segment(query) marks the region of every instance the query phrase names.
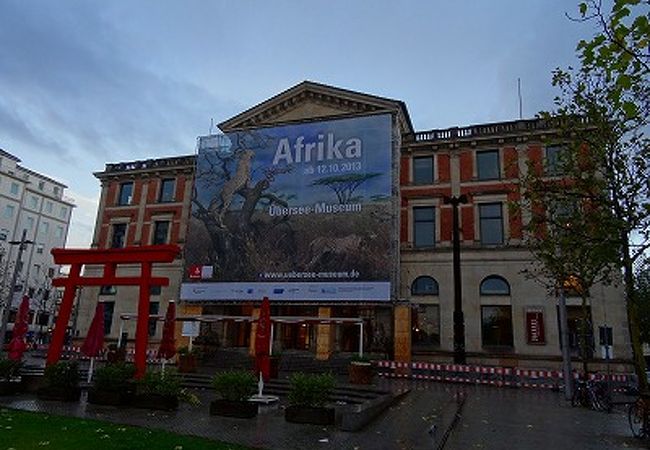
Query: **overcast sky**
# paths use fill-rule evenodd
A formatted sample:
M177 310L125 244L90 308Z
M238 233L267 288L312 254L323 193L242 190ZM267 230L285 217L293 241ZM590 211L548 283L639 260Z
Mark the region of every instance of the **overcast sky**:
M20 158L24 166L64 182L78 206L74 212L67 246L86 247L90 244L100 187L92 172L103 170L105 163L194 153L196 136L208 133L211 117L218 123L306 79L405 101L417 130L518 119L517 78L522 79L523 115L527 118L551 106L556 92L550 84L552 69L575 63L575 43L594 34L593 25L570 22L564 13L577 15L577 0L407 1L296 1L173 1L0 0L0 147Z

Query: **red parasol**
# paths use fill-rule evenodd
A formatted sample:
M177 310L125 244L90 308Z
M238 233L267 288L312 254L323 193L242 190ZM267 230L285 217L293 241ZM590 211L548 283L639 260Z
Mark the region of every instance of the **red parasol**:
M104 324L104 306L103 302L98 302L96 308L95 313L90 326L85 340L81 348L82 353L91 358L87 378L88 384L92 379L93 372L94 368L94 359L103 351L105 329Z
M104 333L105 329L104 324L104 306L103 302L98 302L96 307L95 314L93 318L85 340L81 348L81 352L87 356L91 357L95 357L99 355L103 349L104 341Z
M27 348L24 338L28 330L29 310L29 297L25 295L22 299L14 325L12 335L12 339L9 344L8 349L9 351L8 355L9 359L16 361L21 360L23 354Z
M162 337L157 355L158 358L168 359L173 357L176 353L175 342L175 303L171 300L169 303L164 321Z
M268 381L270 374L270 361L269 357L270 337L271 330L270 305L268 297L264 297L261 305L259 318L257 323L255 343L256 367L257 373L262 372L263 381Z

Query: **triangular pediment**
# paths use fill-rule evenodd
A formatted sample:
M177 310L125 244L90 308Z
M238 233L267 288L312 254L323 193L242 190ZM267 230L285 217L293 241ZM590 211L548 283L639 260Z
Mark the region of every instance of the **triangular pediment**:
M383 113L395 114L401 129L402 133L413 133L413 128L405 104L400 101L334 87L308 81L305 81L221 123L219 127L223 132L227 132L264 126L269 126L321 119Z

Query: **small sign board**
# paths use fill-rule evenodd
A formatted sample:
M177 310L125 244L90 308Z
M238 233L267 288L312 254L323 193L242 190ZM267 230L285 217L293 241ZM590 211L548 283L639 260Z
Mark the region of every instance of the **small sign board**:
M535 345L541 345L545 344L545 335L544 324L543 311L539 310L531 310L526 310L526 321L527 343Z
M182 336L189 337L195 337L199 336L200 330L200 322L194 321L184 321L182 327Z

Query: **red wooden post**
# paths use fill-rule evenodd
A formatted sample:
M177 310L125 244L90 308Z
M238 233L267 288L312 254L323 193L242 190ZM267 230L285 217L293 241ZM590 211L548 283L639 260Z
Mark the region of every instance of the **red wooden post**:
M49 365L56 363L60 358L65 338L65 334L70 317L73 305L82 264L72 264L69 276L66 282L63 298L60 307L57 321L54 330L52 340L50 344L46 363Z
M152 262L141 262L141 282L139 290L138 319L136 329L135 356L136 378L142 378L146 370L146 355L148 340L149 306L150 300L150 284L152 272Z

